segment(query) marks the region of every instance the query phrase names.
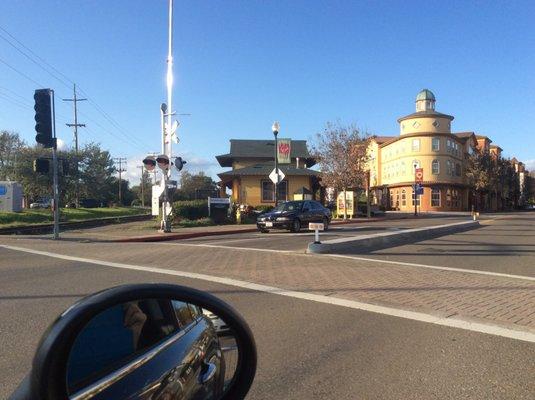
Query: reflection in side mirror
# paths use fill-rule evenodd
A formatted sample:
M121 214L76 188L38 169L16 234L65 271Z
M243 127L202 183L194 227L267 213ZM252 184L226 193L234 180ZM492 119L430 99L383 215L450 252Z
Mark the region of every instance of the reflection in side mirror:
M239 399L244 398L253 380L256 367L256 351L253 338L244 320L229 306L213 296L193 289L170 285L131 285L110 289L84 299L62 314L42 340L34 360L32 375L32 398L108 399L137 398L160 400L167 399Z

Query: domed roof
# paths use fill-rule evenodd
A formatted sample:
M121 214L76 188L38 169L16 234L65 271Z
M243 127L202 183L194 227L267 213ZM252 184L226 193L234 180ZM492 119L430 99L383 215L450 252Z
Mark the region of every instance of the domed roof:
M436 100L434 95L431 91L427 89L422 89L418 94L416 98L416 101L423 100L431 100L435 101Z

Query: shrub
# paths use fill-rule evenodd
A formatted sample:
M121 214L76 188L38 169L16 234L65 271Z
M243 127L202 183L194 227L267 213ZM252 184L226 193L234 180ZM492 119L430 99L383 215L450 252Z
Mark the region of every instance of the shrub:
M198 219L208 217L208 204L206 200L195 200L191 201L178 201L173 203L172 208L173 214L176 218L181 219L195 220Z
M141 206L141 200L137 199L134 199L131 203L131 205L132 207Z

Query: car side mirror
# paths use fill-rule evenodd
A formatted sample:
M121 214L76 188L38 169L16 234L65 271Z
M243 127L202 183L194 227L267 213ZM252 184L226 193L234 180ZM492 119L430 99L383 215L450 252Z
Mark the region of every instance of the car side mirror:
M254 338L246 322L232 307L213 295L188 287L166 284L138 284L119 286L96 293L81 300L62 313L43 335L34 357L30 374L10 399L28 399L51 400L56 399L119 398L163 398L244 399L255 377L257 357Z

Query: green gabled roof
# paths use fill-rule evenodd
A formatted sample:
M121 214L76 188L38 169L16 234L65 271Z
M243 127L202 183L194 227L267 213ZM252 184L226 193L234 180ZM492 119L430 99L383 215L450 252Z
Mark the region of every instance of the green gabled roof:
M221 166L226 167L232 166L232 160L256 158L260 160L260 161L272 159L274 158L274 152L275 140L252 140L230 139L230 152L216 157ZM306 140L291 140L291 151L290 155L292 159L299 158L309 166L315 165L315 163L308 151Z

